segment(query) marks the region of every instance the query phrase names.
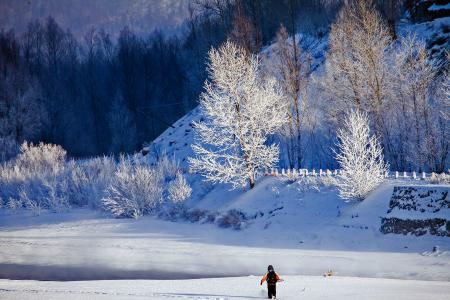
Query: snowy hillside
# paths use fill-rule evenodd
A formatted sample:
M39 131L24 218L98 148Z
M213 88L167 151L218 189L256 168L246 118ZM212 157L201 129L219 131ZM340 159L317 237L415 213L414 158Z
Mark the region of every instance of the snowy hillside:
M181 167L187 170L188 167L187 158L193 154L191 147L194 140L194 134L192 122L201 120L202 116L199 107L197 107L176 122L159 136L145 147L138 155L139 160L144 158L151 163L154 162L154 158L164 152L170 156L174 156L179 162ZM411 23L405 20L398 25L399 36L405 36L409 34L415 34L418 38L426 43L427 49L433 58L438 59L442 59L446 52L450 47L450 17L436 19L432 21L420 23ZM325 58L327 47L327 41L326 37L320 38L316 38L309 36L297 35L297 39L304 50L310 51L312 56L312 72L313 76L323 72L323 65ZM268 70L272 69L273 59L274 44L264 47L260 55L263 60L263 69ZM313 162L307 164L313 165Z
M170 157L174 156L184 170L188 168L187 157L194 155L191 146L194 140L194 132L192 122L198 122L202 120L202 116L199 107L197 107L181 118L154 140L143 148L143 149L138 155L138 159L142 159L146 155L146 160L150 163L154 163L154 158L165 152ZM301 45L302 49L311 53L311 71L314 72L320 69L324 62L327 46L326 39L296 34L297 42ZM260 54L263 63L262 68L267 72L273 68L274 60L274 44L264 47Z

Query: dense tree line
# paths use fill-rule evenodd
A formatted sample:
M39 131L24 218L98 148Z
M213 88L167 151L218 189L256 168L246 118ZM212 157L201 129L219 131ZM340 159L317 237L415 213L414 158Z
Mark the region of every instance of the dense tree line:
M91 29L85 36L83 41L77 41L69 31L65 31L50 17L43 22L30 23L27 31L22 36L16 36L13 31L1 31L0 36L0 57L1 81L0 92L1 130L2 144L9 149L5 156L14 152L14 148L24 140L36 140L58 144L69 150L69 154L77 156L107 153L131 152L157 135L192 106L186 96L186 77L181 65L181 57L179 43L175 40L164 39L161 34L155 33L147 37L139 37L126 27L122 30L116 43L102 30Z
M320 14L326 11L325 18L310 27L325 28L333 10L322 1L310 0L257 1L243 0L193 0L190 4L187 31L181 38L167 38L157 31L144 36L138 36L130 28L123 28L117 40L101 29L90 29L81 40L77 40L70 31L60 27L52 17L31 23L23 34L15 34L13 30L1 30L0 35L0 130L1 158L5 159L15 154L24 140L49 142L61 145L73 156L83 156L136 151L145 142L151 141L173 122L196 105L206 75L206 59L209 48L218 46L228 38L249 46L248 50L258 52L263 45L270 42L281 24L285 24L290 34L299 28L298 19L300 12L310 12L308 20L319 19Z

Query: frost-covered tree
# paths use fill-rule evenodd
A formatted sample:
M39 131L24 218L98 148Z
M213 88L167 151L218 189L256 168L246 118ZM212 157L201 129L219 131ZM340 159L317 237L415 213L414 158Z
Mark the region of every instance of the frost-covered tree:
M168 188L169 200L173 202L174 203L180 203L184 201L190 197L192 192L192 188L190 186L187 182L184 176L179 172L177 172L175 179L170 183Z
M341 198L347 199L353 199L362 200L383 181L384 175L388 169L388 165L384 161L383 150L376 136L370 134L369 123L367 114L357 111L353 111L345 118L343 127L338 132L338 151L336 155L336 159L341 167L341 173L337 182Z
M425 44L412 34L401 39L391 56L393 62L392 71L395 75L392 80L395 87L390 109L385 112L386 125L392 129L385 144L392 160L398 169L408 169L412 167L422 170L428 165L437 170L442 170L443 166L439 167L439 161L445 161L446 142L441 138L445 133L445 128L440 127L441 112L445 110L439 99L439 95L432 93L432 85L436 78L436 65L429 57Z
M194 124L196 139L195 143L192 147L196 155L188 160L192 171L200 173L209 181L231 183L234 187L245 186L247 182L253 189L255 171L260 168L268 168L273 166L278 162L279 150L278 145L268 143L268 138L275 133L286 123L285 106L282 93L275 80L271 78L263 81L260 70L260 59L256 56L250 55L243 49L228 41L217 50L213 48L209 53L209 61L208 71L211 79L205 83L205 91L200 98L200 107L204 120Z
M324 89L328 94L333 103L330 107L330 114L338 120L344 116L349 109L356 109L368 112L376 133L381 136L384 132L382 113L389 100L390 93L392 92L389 66L390 62L386 59L386 51L392 42L388 28L375 8L368 1L358 0L344 6L331 30L329 40L330 50L327 56L325 77L322 81Z

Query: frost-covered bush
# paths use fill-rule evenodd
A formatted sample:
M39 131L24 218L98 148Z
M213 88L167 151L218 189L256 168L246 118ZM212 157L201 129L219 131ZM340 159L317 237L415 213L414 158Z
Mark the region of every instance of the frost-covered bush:
M68 190L68 183L64 175L58 178L50 178L43 182L45 190L44 202L46 206L54 211L59 212L63 211L70 207L69 197Z
M88 205L91 207L99 207L105 191L114 176L116 167L116 163L112 157L103 156L80 162L72 161L69 162L68 173L70 201L71 203L79 206Z
M161 175L165 182L167 182L171 181L176 178L179 168L178 164L175 159L171 159L164 153L159 156L155 167L158 173Z
M105 196L102 200L103 207L112 214L117 217L128 217L137 218L154 210L162 203L163 199L164 184L162 175L158 170L145 165L133 165L129 159L122 158L111 182L106 190Z
M66 151L59 146L41 143L37 145L25 143L21 146L19 155L14 159L0 165L0 198L9 200L3 205L12 210L23 208L31 210L37 216L43 208L55 211L61 211L71 206L89 206L93 208L101 207L118 217L137 217L152 212L165 202L170 204L180 203L189 197L192 190L183 175L179 172L177 164L165 155L161 156L153 167L147 164L136 164L132 157L122 157L118 164L112 157L102 157L79 161L66 159Z
M180 203L184 201L190 197L192 192L192 188L189 185L181 172L177 172L175 179L169 184L168 193L168 199L174 203Z
M19 193L20 200L22 204L25 208L29 210L35 215L40 215L42 209L41 202L39 202L29 197L25 190L21 190Z
M22 208L22 203L19 199L9 198L7 205L7 206L12 212L16 212L18 209Z
M0 197L7 199L20 199L24 208L32 210L34 214L39 214L42 209L50 209L56 211L60 211L72 206L81 206L88 205L97 207L107 186L114 174L116 166L115 162L111 157L96 158L84 161L67 160L65 150L57 145L39 143L37 146L31 143L25 143L21 146L19 155L14 159L5 163L0 166Z
M106 188L105 194L102 200L102 207L116 217L128 217L137 218L143 215L155 212L165 205L170 204L178 204L190 197L192 190L183 175L179 172L177 164L174 160L169 159L166 155L162 155L155 165L151 166L147 164L134 164L131 159L122 157L111 181ZM182 212L176 208L172 208L159 213L169 218L174 218Z
M384 180L384 174L388 171L388 166L384 161L383 150L376 136L370 134L369 126L369 122L367 114L357 111L351 111L344 121L344 126L338 132L338 151L336 158L341 168L341 173L337 182L340 194L343 199L353 199L362 200Z
M67 153L61 146L57 145L40 143L37 145L25 142L20 146L20 153L15 160L15 165L24 176L36 176L41 174L50 175L57 175L63 171Z
M27 208L38 210L45 208L59 211L69 206L69 201L67 191L67 183L65 179L66 165L66 152L62 147L55 145L41 143L37 145L25 142L20 146L20 152L16 158L1 165L0 170L0 196L6 199L16 199Z

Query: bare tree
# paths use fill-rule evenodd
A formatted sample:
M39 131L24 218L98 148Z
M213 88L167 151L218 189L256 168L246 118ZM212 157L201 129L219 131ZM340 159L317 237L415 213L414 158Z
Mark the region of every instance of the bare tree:
M258 53L262 45L261 34L260 32L254 25L247 16L241 0L236 0L235 7L233 26L230 33L230 40L241 47L243 47L247 52L252 53Z
M274 48L275 60L275 68L274 72L279 76L281 85L287 101L287 110L288 122L285 129L287 152L289 162L289 166L298 168L301 166L304 155L302 147L302 135L301 131L303 115L306 105L306 91L308 83L308 77L310 72L311 58L309 53L302 51L294 36L290 38L285 27L281 26L277 34L276 42Z

